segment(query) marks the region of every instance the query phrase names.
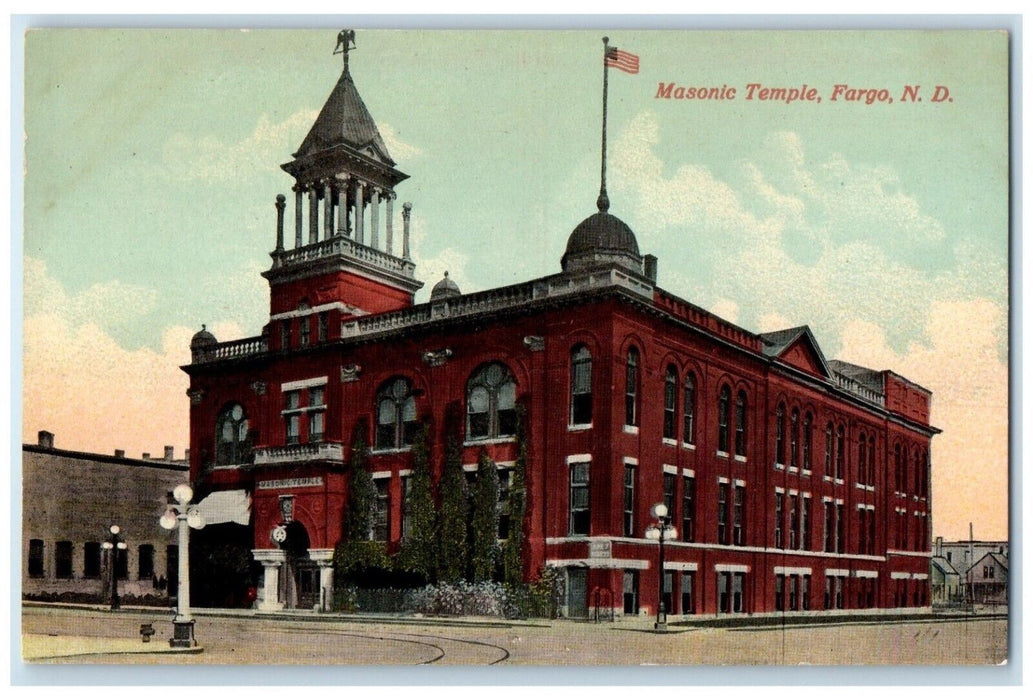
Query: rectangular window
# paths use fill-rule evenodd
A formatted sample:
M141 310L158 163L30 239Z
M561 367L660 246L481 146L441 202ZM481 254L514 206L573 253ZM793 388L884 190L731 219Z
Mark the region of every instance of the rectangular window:
M663 575L663 598L664 612L669 613L673 613L673 595L674 575L674 571L665 571Z
M798 610L798 589L799 575L791 575L789 578L789 591L788 596L789 610L794 611Z
M686 475L683 479L683 486L682 539L687 542L695 541L695 534L694 530L696 505L695 492L695 478Z
M72 578L73 573L72 568L73 544L69 541L60 541L56 543L55 554L55 577L66 579Z
M664 399L663 432L663 437L669 439L676 439L676 433L677 386L677 376L673 368L668 370L668 374L665 382Z
M836 552L841 553L845 552L845 532L844 505L841 503L836 503L836 531L835 535L836 547Z
M299 344L302 348L309 344L310 336L310 317L306 317L299 320L300 327Z
M799 545L798 518L799 512L799 496L793 493L789 498L789 549L797 549Z
M681 614L695 614L694 579L694 572L687 571L682 573L681 578Z
M728 510L729 484L725 482L719 484L718 501L717 506L718 544L728 544Z
M377 493L375 508L375 515L373 525L372 540L382 542L387 542L390 534L389 523L389 494L388 490L389 484L389 479L380 479L375 481Z
M863 508L858 510L858 551L861 553L866 553L868 548L867 537L868 532L867 523L867 511Z
M739 546L745 546L745 487L740 485L736 485L734 491L733 528L733 544Z
M627 537L634 536L634 502L635 470L633 465L625 463L624 469L623 510L623 535Z
M570 535L588 535L590 530L589 468L589 463L575 463L570 465Z
M138 580L148 580L153 578L154 572L154 549L153 545L147 544L141 544L138 549Z
M694 444L694 415L695 399L694 380L690 373L686 378L683 405L684 414L683 419L683 439L686 444Z
M776 574L775 579L775 610L780 612L785 610L784 590L785 590L785 576L782 574Z
M775 514L774 537L774 545L777 550L783 548L783 531L784 503L783 505L784 497L783 493L776 492L775 497Z
M801 588L800 592L801 598L801 608L804 610L810 610L810 582L811 578L810 574L804 574L801 579Z
M101 569L101 548L99 542L86 542L84 545L84 565L83 574L84 578L99 578Z
M805 495L802 499L801 520L801 548L808 551L812 550L811 523L811 498Z
M834 510L831 502L825 500L824 505L825 524L823 542L823 551L832 553L834 540Z
M718 614L730 613L729 598L731 583L731 572L717 572L717 579L718 607Z
M318 315L318 333L317 337L319 342L324 342L328 339L329 319L329 315L327 312L323 312Z
M35 578L42 578L44 575L44 542L40 539L31 539L29 542L28 557L28 576Z
M115 567L116 577L121 580L126 580L129 578L128 555L128 549L114 549L115 555L114 559L115 563Z
M281 349L289 349L291 344L291 333L290 320L285 320L280 323L281 337Z
M676 482L676 474L664 473L663 478L663 503L667 508L669 521L673 524L676 520L675 498Z

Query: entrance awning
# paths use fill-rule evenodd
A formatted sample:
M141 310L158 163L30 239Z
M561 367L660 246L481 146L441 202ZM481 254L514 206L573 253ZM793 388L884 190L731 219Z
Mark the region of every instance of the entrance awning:
M217 524L233 522L243 525L248 525L250 518L251 499L246 490L226 490L213 492L201 501L195 508L202 513L207 524Z

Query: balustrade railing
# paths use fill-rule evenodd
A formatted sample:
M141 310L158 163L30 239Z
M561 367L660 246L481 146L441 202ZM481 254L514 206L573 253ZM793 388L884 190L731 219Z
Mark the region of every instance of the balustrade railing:
M192 363L200 363L228 359L241 358L264 353L268 351L268 340L264 335L219 343L192 350Z
M326 442L320 442L259 448L254 451L254 465L277 464L292 462L323 461L343 462L343 448L340 443Z

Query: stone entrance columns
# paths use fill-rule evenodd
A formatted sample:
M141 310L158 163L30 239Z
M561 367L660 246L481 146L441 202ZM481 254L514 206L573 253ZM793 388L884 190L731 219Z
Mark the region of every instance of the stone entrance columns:
M286 562L286 553L279 549L253 549L252 553L256 561L262 563L264 570L264 583L262 599L258 601L258 609L264 611L282 610L284 606L280 594L280 573Z
M333 601L333 549L309 549L308 553L311 560L319 565L319 599L318 609L322 612L328 612L332 609Z

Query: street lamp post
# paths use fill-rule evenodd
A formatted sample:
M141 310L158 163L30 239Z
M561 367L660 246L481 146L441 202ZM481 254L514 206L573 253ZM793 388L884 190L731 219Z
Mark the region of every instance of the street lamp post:
M114 524L109 527L109 537L103 542L102 547L108 551L110 582L111 589L110 610L116 610L120 608L120 604L117 586L117 559L118 561L117 551L126 551L127 545L120 534L120 527Z
M657 617L654 627L657 632L667 632L667 614L664 601L664 544L666 539L675 538L677 534L675 528L669 524L668 508L663 502L655 504L651 510L652 514L656 521L648 527L645 533L646 539L657 540L659 544L658 571L658 594Z
M177 596L177 613L174 619L174 635L169 641L171 647L189 647L197 645L194 636L194 621L191 616L190 608L189 555L189 528L200 529L205 526L205 518L201 512L190 504L193 494L191 487L185 483L177 486L172 493L176 503L169 503L168 508L161 518L160 523L163 528L170 530L178 527L178 573Z

